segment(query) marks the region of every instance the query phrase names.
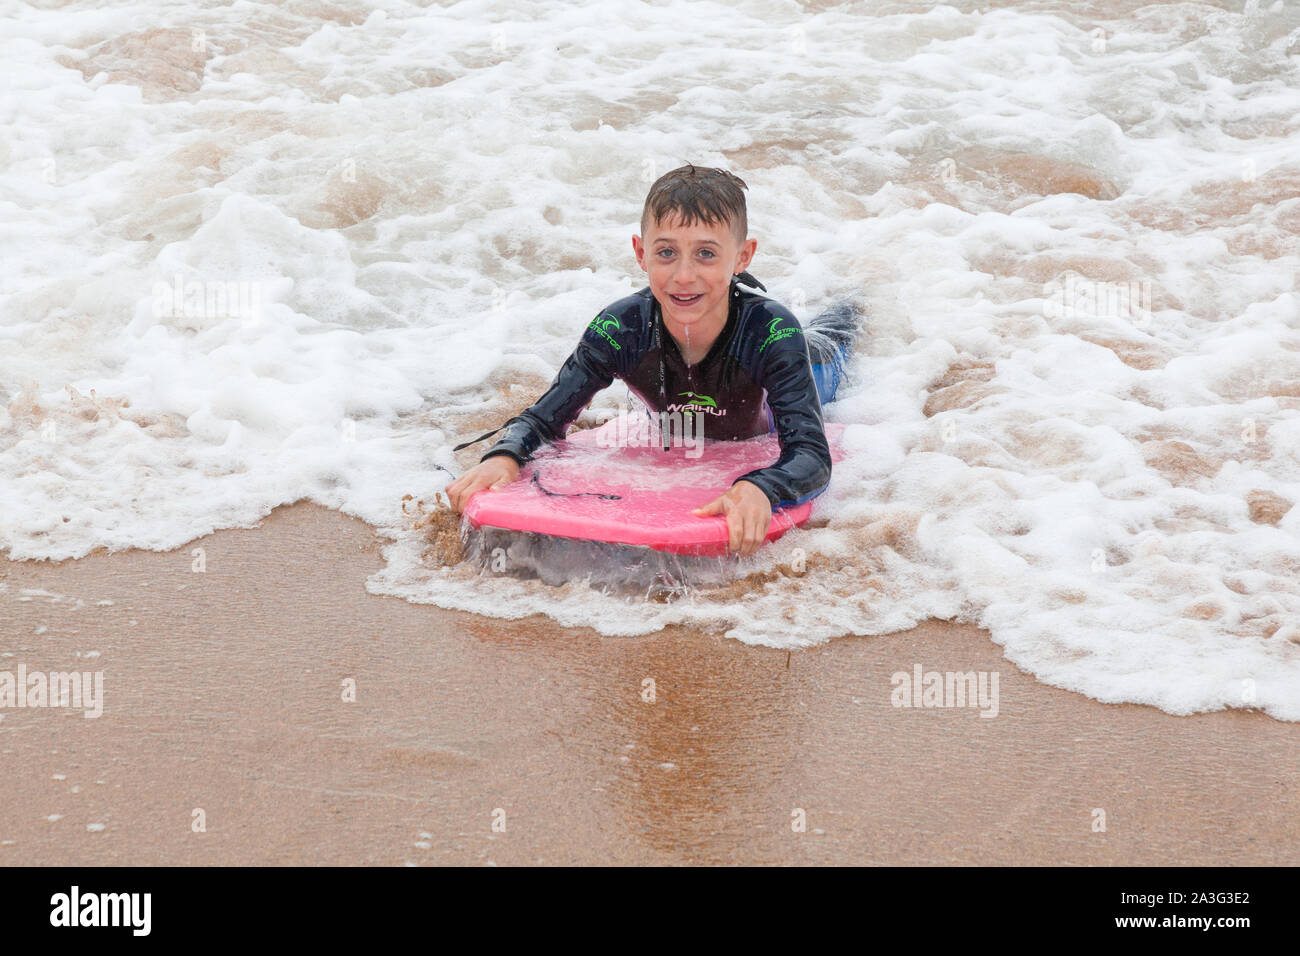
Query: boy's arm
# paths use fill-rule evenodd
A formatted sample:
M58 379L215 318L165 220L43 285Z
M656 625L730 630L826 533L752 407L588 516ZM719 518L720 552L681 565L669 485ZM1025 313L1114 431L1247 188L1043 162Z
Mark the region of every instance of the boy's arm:
M611 384L616 373L615 361L611 347L590 325L578 345L561 367L552 385L535 404L508 421L501 438L481 457L480 462L494 455L507 455L522 467L541 444L553 442L564 437L569 426L597 393Z
M798 322L791 313L784 325L800 331L768 341L760 361L758 383L767 393L767 403L774 417L781 450L779 460L772 465L746 474L737 479L751 482L764 492L774 508L798 505L820 494L829 484L832 465L829 446L825 435L820 402L812 372L806 342Z

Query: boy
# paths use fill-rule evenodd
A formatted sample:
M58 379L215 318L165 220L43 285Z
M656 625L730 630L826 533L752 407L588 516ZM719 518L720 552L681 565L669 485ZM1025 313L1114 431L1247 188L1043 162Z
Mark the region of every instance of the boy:
M474 493L508 485L541 444L558 440L594 395L618 377L651 409L663 414L688 403L695 414L703 416L705 438L742 439L776 430L782 452L776 463L738 478L726 493L692 511L699 516L726 515L730 551L751 556L767 537L773 508L797 505L823 492L830 480L831 460L820 405L832 400L856 331L856 312L848 303L831 308L803 330L793 314L777 302L741 288L740 282L763 289L745 270L755 254L757 241L748 237L743 181L729 172L686 165L655 181L644 204L640 236L632 237L637 262L648 275L650 286L607 307L594 319L548 391L535 404L497 430L506 432L475 466L446 488L451 507L460 512ZM816 353L817 367L810 364L810 344Z

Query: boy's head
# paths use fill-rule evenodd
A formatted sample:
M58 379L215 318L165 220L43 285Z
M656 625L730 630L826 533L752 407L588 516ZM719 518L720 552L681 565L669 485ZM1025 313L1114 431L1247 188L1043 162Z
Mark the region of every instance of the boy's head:
M699 167L688 164L663 175L652 185L645 201L641 222L642 236L655 223L667 223L675 219L690 225L698 223L729 225L738 245L743 245L748 236L746 203L743 191L747 186L739 177L722 169Z
M646 200L641 221L642 237L632 237L637 261L649 277L651 290L673 332L694 326L718 330L726 320L731 278L748 267L758 243L747 237L747 222L743 180L724 170L687 165L663 175L652 186Z

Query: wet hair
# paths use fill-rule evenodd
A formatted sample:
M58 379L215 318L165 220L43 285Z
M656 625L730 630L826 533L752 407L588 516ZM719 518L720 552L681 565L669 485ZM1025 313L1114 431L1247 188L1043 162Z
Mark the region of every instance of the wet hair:
M650 222L665 223L676 213L685 225L728 223L739 242L743 243L748 235L746 204L743 190L748 187L740 178L723 169L702 167L687 164L665 174L654 182L646 198L641 219L642 235Z

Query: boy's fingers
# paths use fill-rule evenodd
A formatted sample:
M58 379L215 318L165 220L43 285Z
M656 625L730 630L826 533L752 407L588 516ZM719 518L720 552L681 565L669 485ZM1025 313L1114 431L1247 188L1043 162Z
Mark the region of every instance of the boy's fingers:
M743 519L738 513L734 511L728 515L729 543L729 551L739 553L743 545L744 535Z
M750 517L747 522L745 541L743 547L743 556L751 556L758 551L766 537L767 529L766 525L770 524L770 516L765 520L764 516L759 513Z
M451 502L453 509L458 512L463 512L464 508L467 504L469 499L478 489L475 482L471 481L464 484L455 491L454 498L449 492L449 498ZM457 480L464 481L464 478Z
M693 510L694 515L706 516L721 513L724 509L723 497L718 497L707 504L699 507Z

